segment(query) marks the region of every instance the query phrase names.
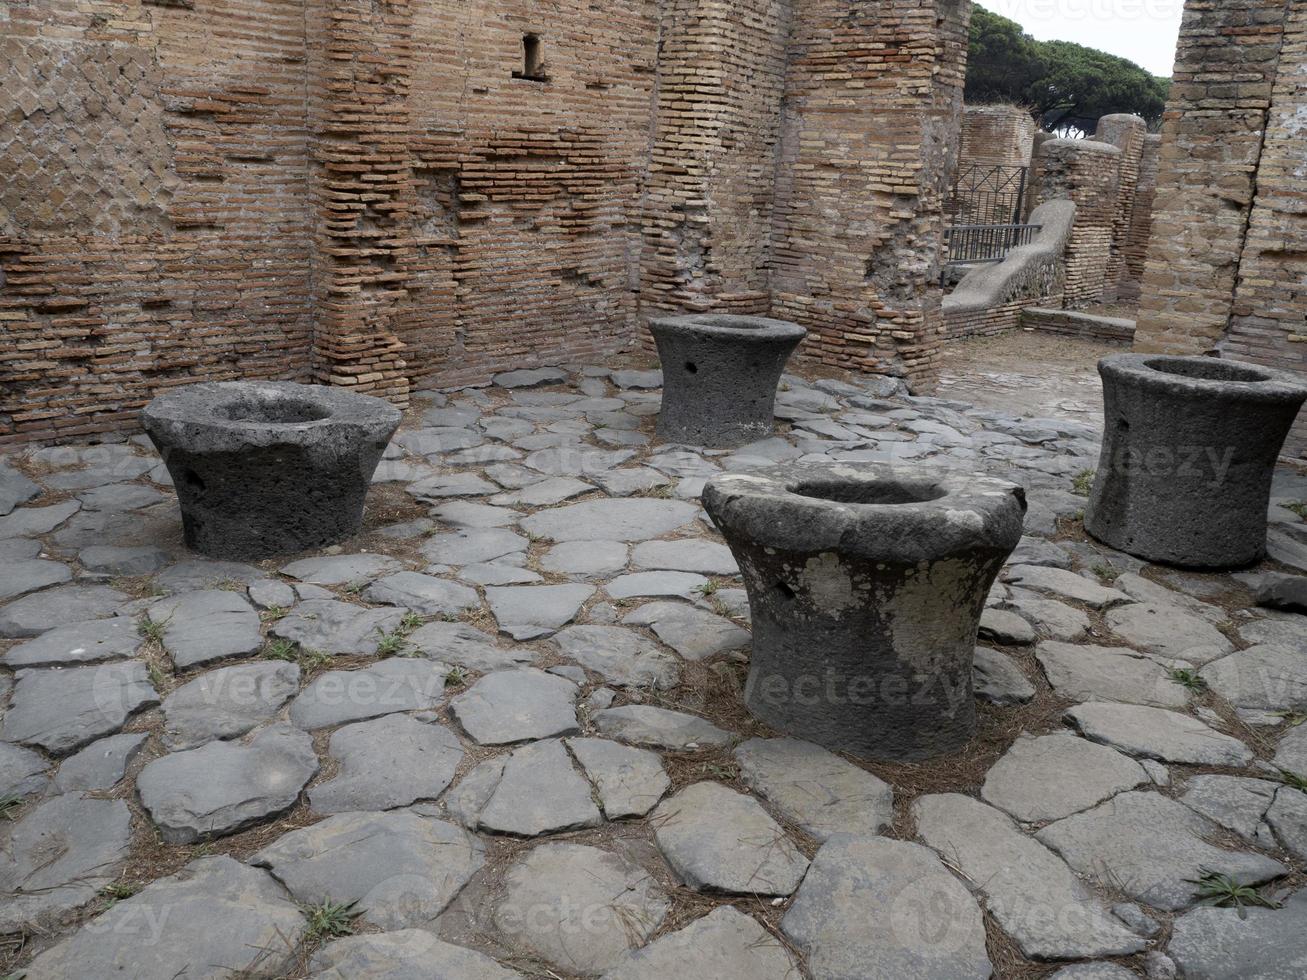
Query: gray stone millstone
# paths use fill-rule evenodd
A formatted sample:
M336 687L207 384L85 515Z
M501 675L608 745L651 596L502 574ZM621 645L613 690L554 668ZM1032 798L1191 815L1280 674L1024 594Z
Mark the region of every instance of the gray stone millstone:
M214 558L257 559L323 547L353 535L360 530L365 497L380 456L402 420L399 410L385 401L336 388L280 382L218 382L178 388L152 401L142 412L143 425L167 465L180 501L187 546Z
M729 543L742 569L752 617L753 647L745 700L753 716L781 732L863 758L913 762L955 750L969 741L975 730L972 667L978 627L988 593L1007 557L1019 542L1026 507L1024 491L1016 485L978 475L946 472L924 476L877 464L797 464L758 472L714 477L704 489L704 506Z
M787 361L808 332L793 322L714 313L654 319L649 324L662 363L663 397L657 427L658 435L666 441L721 448L740 446L769 435L773 429L777 389Z
M484 847L478 839L455 825L404 809L380 813L364 812L339 813L313 825L286 834L252 856L249 863L269 869L300 903L357 902L365 923L384 929L428 928L484 863Z
M283 724L263 729L245 744L218 741L210 742L199 748L170 754L149 762L136 779L141 801L166 842L189 843L209 837L235 833L267 817L279 814L294 805L300 792L320 767L309 735Z
M29 980L99 980L116 975L137 980L177 980L182 977L239 975L254 980L284 976L297 954L297 945L307 926L299 907L270 875L224 855L196 860L175 875L155 881L131 898L119 901L68 938L36 957L23 974Z
M1248 566L1264 557L1271 482L1280 450L1307 395L1307 385L1296 375L1263 367L1209 358L1122 354L1105 357L1099 365L1104 395L1104 441L1085 522L1087 532L1116 549L1148 560L1187 567L1228 568Z
M838 835L823 844L781 924L783 932L808 956L808 967L815 980L988 980L994 973L986 951L986 935L981 913L968 889L942 865L932 851L918 844L877 837Z

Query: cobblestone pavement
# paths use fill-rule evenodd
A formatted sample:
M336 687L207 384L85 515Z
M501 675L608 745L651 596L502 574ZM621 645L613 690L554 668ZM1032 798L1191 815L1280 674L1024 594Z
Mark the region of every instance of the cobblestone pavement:
M1085 421L1017 417L952 401L904 397L883 379L784 383L778 435L730 453L661 445L651 436L659 401L656 372L580 369L509 373L495 387L420 397L378 472L363 534L340 547L256 565L207 561L186 553L166 472L143 442L35 450L0 461L0 809L0 908L7 970L34 980L203 977L713 978L1299 977L1307 973L1307 618L1255 604L1265 572L1307 570L1306 479L1287 469L1276 477L1271 562L1246 574L1201 576L1148 565L1089 542L1078 523L1099 434ZM760 727L740 706L749 653L748 608L732 558L697 503L708 475L796 459L894 462L1001 474L1029 488L1027 535L990 596L976 661L981 730L965 753L919 765L858 764ZM1241 896L1250 908L1211 907L1221 895Z

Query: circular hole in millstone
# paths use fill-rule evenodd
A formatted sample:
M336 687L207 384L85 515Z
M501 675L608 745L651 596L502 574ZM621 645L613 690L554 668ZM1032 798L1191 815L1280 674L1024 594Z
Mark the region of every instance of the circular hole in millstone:
M296 424L322 420L332 415L329 409L304 399L288 398L268 399L248 398L227 403L214 410L217 416L228 421L267 424Z
M791 492L801 496L847 504L890 506L915 504L941 499L947 492L934 481L905 479L897 480L883 479L860 481L846 481L818 478L803 481L791 487Z
M1152 370L1162 373L1200 380L1240 383L1258 383L1268 381L1270 376L1251 367L1225 362L1212 358L1186 360L1154 359L1145 362L1145 366Z
M697 365L693 362L686 362L685 367L686 371L691 374L695 374L699 371Z

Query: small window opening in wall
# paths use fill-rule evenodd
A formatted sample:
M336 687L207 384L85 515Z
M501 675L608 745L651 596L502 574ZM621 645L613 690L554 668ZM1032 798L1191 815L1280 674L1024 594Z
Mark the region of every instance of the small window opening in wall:
M544 59L541 38L535 34L525 34L522 41L523 49L523 70L513 72L513 77L528 80L542 82L548 82L547 65Z

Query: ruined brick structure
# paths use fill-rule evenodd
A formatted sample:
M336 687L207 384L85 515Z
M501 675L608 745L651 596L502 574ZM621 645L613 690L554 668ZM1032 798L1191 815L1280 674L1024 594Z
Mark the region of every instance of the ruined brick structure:
M895 373L928 388L942 338L937 269L942 189L956 152L969 6L964 0L622 0L602 4L562 0L545 9L525 0L13 0L0 7L0 248L0 445L83 436L131 426L147 398L172 385L237 377L318 380L405 401L411 388L480 382L504 367L596 359L639 343L647 317L670 311L735 311L792 317L813 331L804 355L841 367Z
M1020 167L1029 165L1033 156L1035 137L1038 127L1030 112L1017 106L1001 105L967 105L964 110L960 137L960 162Z
M1236 358L1307 373L1307 150L1307 4L1294 0L1189 0L1182 28L1174 84L1164 123L1153 237L1144 281L1136 345L1139 350L1190 353L1217 351ZM1307 456L1307 422L1300 420L1290 443L1291 452Z

